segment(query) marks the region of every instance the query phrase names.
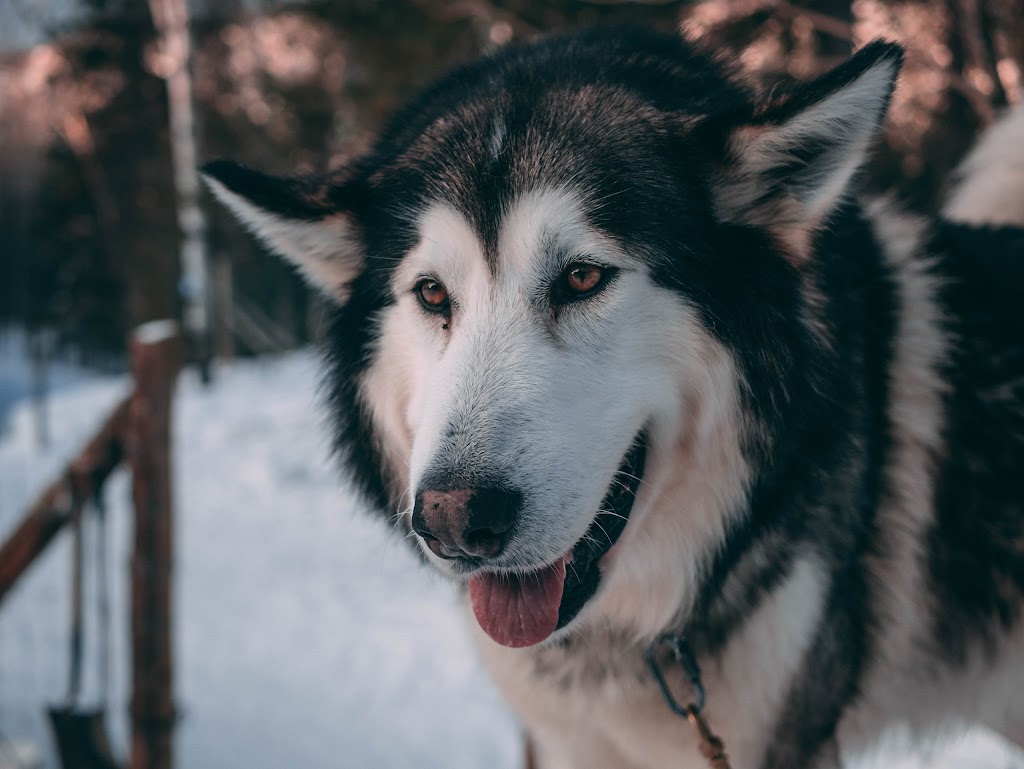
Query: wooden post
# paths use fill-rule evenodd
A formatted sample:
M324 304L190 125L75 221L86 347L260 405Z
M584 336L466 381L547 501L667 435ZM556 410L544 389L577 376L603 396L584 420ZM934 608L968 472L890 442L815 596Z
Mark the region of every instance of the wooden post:
M132 644L131 744L129 769L171 769L173 762L172 735L176 716L172 688L171 578L173 549L173 523L171 457L171 398L182 352L177 326L173 321L157 321L140 326L130 343L135 389L130 411L128 455L133 475L132 497L135 511L135 529L132 562L131 632Z
M126 398L114 410L100 429L57 479L40 495L21 521L0 547L0 602L28 568L44 551L56 535L71 519L76 505L81 506L104 482L121 461L123 452L123 438L128 420L130 400Z

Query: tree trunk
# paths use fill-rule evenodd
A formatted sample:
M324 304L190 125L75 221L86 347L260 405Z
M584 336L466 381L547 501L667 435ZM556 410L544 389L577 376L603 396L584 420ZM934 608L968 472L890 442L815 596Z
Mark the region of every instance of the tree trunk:
M191 77L189 69L191 47L186 0L148 0L156 28L161 35L160 72L167 84L171 150L179 227L181 232L180 252L181 292L184 326L192 358L199 364L202 380L208 383L211 375L210 368L211 346L209 323L208 271L205 235L206 229L205 217L199 203L199 184Z

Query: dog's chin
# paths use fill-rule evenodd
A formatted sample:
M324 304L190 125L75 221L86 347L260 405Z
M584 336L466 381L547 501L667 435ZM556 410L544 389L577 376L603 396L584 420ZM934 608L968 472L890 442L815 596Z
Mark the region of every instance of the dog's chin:
M469 592L474 614L482 629L497 643L512 647L532 646L544 642L570 625L597 591L601 580L600 560L618 540L626 526L643 474L647 448L646 436L641 432L623 459L611 482L598 512L583 537L568 551L551 563L535 569L512 573L481 570L470 564L456 565L452 571L469 574Z

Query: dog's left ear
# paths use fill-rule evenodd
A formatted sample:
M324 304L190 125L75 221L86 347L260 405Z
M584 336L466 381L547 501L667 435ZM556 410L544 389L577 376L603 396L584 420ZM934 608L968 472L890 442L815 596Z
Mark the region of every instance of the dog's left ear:
M851 178L864 161L884 118L904 56L900 45L876 41L862 48L849 60L815 80L781 94L772 94L751 113L732 117L715 129L719 151L711 184L716 215L723 221L765 228L779 240L798 263L809 251L812 237L847 192Z
M286 178L271 176L228 161L218 160L202 167L202 177L215 196L250 230L271 249L298 268L306 281L337 303L342 304L348 299L350 282L360 273L364 263L364 248L355 213L367 191L341 171L325 176Z

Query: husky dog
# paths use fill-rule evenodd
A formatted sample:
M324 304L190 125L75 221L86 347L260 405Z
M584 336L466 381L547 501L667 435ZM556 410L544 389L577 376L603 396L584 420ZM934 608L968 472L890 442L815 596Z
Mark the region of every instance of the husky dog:
M1024 121L1016 116L967 162L949 216L976 226L915 219L857 192L857 176L884 119L902 61L898 45L875 41L814 82L758 93L728 65L673 36L597 30L507 48L447 75L396 116L366 156L325 176L275 178L223 161L204 168L211 190L253 231L333 300L326 381L338 449L353 480L385 518L395 519L433 567L463 585L482 659L530 732L540 768L705 768L694 729L670 711L643 661L649 643L667 633L685 640L703 670L707 721L722 738L734 769L832 769L897 723L922 736L972 721L1024 739L1024 321L1024 249L1019 229L986 227L988 208L1004 210L1003 226L1024 223Z

